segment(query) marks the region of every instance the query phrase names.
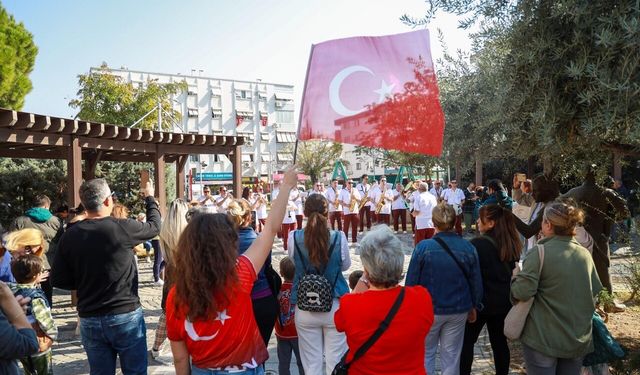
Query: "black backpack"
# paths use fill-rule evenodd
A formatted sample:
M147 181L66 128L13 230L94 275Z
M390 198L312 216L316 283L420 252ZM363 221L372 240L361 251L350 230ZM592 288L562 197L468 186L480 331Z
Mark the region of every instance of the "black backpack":
M296 252L296 256L299 256L304 269L304 274L298 283L297 290L297 306L300 310L312 312L327 312L331 311L333 300L334 290L340 271L339 269L337 273L333 285L327 279L324 274L326 270L326 265L320 272L314 267L310 269L303 253L298 246L297 242L294 234L294 243ZM335 235L332 243L329 249L328 257L330 261L336 243L339 235Z

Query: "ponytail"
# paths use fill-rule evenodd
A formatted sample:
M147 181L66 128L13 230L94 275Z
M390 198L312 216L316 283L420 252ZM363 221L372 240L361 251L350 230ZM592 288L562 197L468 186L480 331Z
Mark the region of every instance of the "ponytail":
M311 263L316 267L320 267L328 262L329 233L328 224L328 203L325 197L319 194L313 194L307 198L304 208L304 213L307 218L307 223L304 229L304 244L308 251Z

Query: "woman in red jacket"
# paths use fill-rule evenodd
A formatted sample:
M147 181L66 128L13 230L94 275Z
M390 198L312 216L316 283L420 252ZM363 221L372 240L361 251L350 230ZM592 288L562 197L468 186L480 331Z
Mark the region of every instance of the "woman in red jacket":
M350 363L355 353L373 334L387 315L403 288L398 285L403 273L404 255L401 242L387 226L377 226L361 240L361 256L364 272L355 290L365 290L361 293L347 294L341 298L339 310L335 314L335 323L337 330L345 332L349 349L345 362ZM404 287L404 296L399 309L386 330L364 355L351 364L349 374L363 375L367 374L424 375L425 339L434 320L433 306L429 292L422 286Z

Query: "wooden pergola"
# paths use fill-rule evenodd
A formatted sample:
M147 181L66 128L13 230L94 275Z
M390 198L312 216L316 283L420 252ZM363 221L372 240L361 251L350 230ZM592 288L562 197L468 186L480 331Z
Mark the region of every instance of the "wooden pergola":
M162 212L167 206L165 190L165 163L176 163L176 189L177 197L182 197L185 190L185 174L184 170L190 154L212 154L225 155L231 160L233 168L233 191L239 198L241 194L242 154L243 137L162 132L135 128L41 115L4 109L0 108L0 157L17 158L62 159L67 160L68 204L75 207L80 203L79 188L83 180L95 178L95 169L99 161L142 162L152 162L155 170L154 177L157 197Z

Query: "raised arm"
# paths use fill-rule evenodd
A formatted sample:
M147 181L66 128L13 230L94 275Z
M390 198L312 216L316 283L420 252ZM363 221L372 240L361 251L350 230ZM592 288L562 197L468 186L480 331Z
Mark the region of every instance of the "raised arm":
M261 269L272 248L274 237L280 229L287 207L290 190L296 186L297 180L297 171L294 165L286 171L283 182L280 187L280 191L276 199L273 201L272 206L263 231L244 254L250 259L255 269L256 273Z

